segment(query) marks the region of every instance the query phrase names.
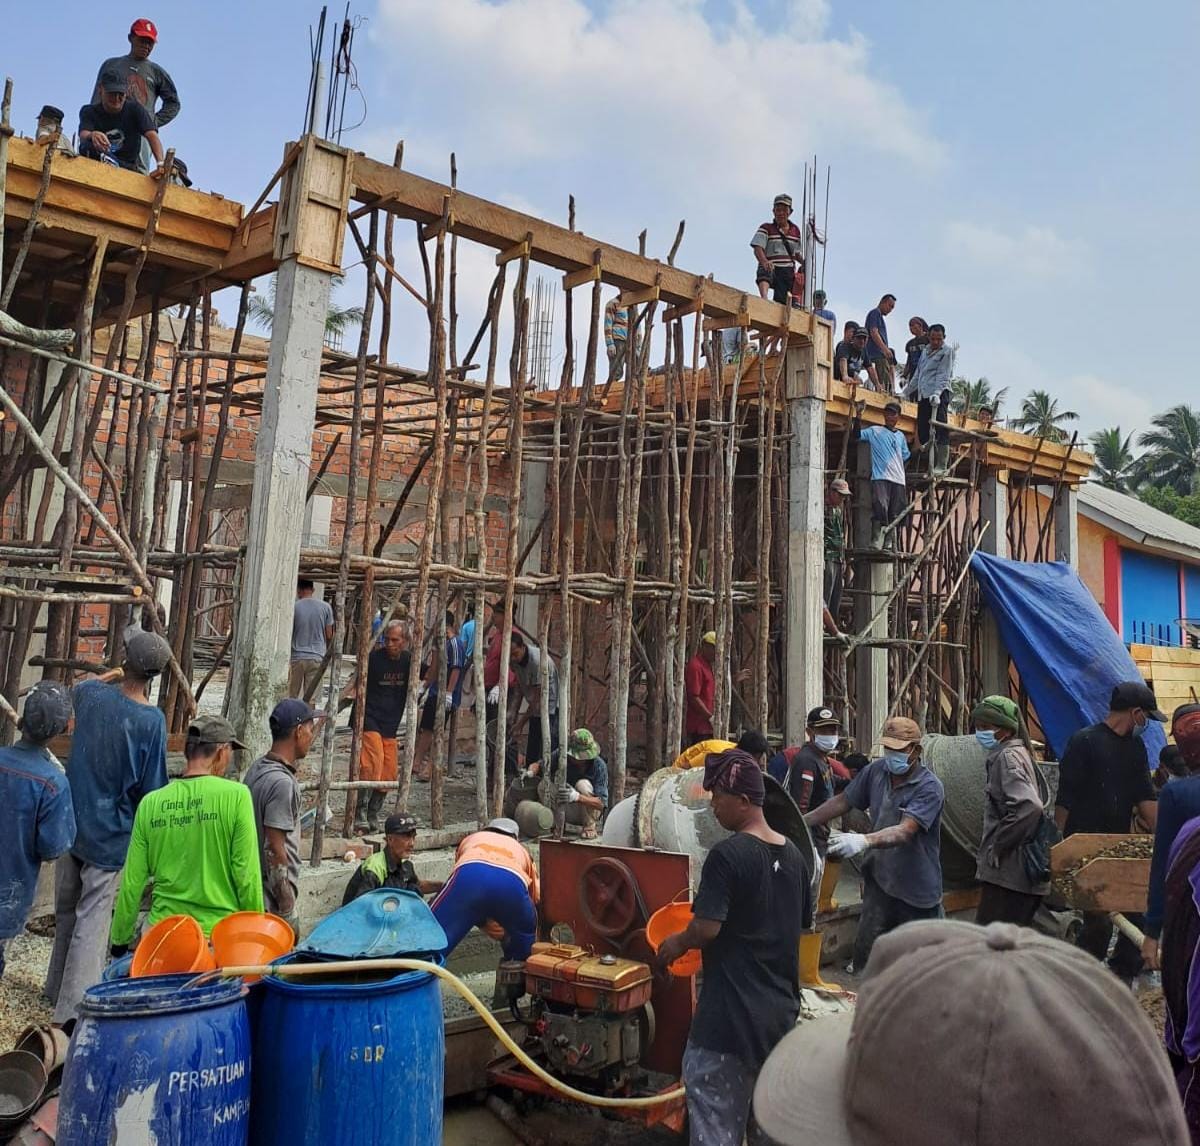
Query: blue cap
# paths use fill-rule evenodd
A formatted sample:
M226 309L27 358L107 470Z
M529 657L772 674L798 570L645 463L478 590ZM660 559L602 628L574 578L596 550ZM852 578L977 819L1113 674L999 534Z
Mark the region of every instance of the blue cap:
M313 708L302 699L289 698L279 702L272 711L269 717L269 724L272 735L276 737L285 736L301 724L320 718L324 714Z

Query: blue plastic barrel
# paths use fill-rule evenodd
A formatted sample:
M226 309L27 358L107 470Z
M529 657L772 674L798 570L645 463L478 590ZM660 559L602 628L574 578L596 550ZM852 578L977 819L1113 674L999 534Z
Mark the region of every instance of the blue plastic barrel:
M219 980L187 988L194 975L173 975L102 982L85 992L66 1060L58 1117L57 1146L96 1146L103 1143L154 1143L158 1146L244 1146L248 1143L251 1063L251 1043L241 980Z
M442 1113L445 1051L441 994L434 975L412 972L398 975L334 975L298 978L264 977L260 1011L255 1026L251 1140L257 1146L437 1146L442 1142ZM285 964L297 958L294 953L277 961Z

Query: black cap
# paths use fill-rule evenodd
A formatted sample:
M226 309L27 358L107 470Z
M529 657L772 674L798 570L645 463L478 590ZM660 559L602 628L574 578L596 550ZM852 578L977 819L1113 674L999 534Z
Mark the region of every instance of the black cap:
M320 718L324 714L313 708L303 700L296 698L289 698L279 702L272 711L269 717L270 731L275 738L286 736L301 724Z
M176 157L173 161L172 172L177 179L179 183L186 187L192 187L192 182L188 175L188 170L185 162Z
M1157 708L1157 701L1153 690L1142 681L1127 681L1117 684L1113 689L1109 706L1110 711L1127 711L1137 708L1145 710L1151 719L1165 723L1169 718Z
M831 709L824 706L819 706L809 711L806 721L806 727L817 727L827 725L840 726L840 722Z
M133 629L127 631L125 639L125 668L145 677L152 677L162 671L171 659L171 648L165 638L153 632Z
M99 85L102 91L110 93L126 93L128 89L127 75L120 72L110 70L105 72L100 78Z
M892 399L885 404L884 411L894 411L898 413L901 412L902 408L901 404L898 400Z
M64 111L52 105L44 105L38 115L38 119L48 119L57 122L61 124L64 118Z
M66 731L72 715L72 704L70 692L62 685L53 681L41 681L33 686L26 698L20 723L22 731L29 740L40 744Z
M417 833L418 823L415 817L406 813L395 813L388 816L385 822L384 829L385 835L412 835Z

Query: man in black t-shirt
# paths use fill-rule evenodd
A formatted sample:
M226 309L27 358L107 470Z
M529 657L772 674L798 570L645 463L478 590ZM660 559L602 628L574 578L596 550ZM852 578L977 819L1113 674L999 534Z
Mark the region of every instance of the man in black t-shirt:
M107 72L101 77L99 100L81 107L78 133L81 155L95 159L108 157L127 170L146 172L141 163L141 146L144 137L158 166L152 174L157 178L161 172L164 154L154 118L138 101L127 99L127 77L114 72Z
M863 369L867 338L867 331L852 321L846 323L843 340L836 345L834 356L835 379L848 384L853 384L861 381L859 375Z
M707 757L703 784L712 794L713 813L722 827L735 833L714 845L705 861L689 927L665 940L659 950L659 965L666 968L688 949L702 949L704 980L683 1060L691 1144L741 1143L745 1137L756 1075L773 1047L794 1026L799 1009L799 940L811 916L810 874L796 845L767 825L763 812L765 785L761 768L751 755L736 748Z
M411 660L406 629L403 622L393 619L383 632L383 647L373 650L368 657L362 741L359 760L359 776L360 780L396 781L398 773L396 735L407 697ZM386 795L382 788L358 794L355 831L377 831L380 811Z
M1154 692L1142 681L1125 681L1114 687L1105 719L1072 734L1060 762L1054 821L1065 836L1080 833L1129 833L1134 813L1146 830L1153 831L1157 820L1157 803L1146 750L1141 738L1150 720L1165 722L1166 716L1158 710ZM1084 912L1084 924L1076 943L1102 961L1107 956L1113 927L1107 913ZM1135 978L1143 965L1139 948L1121 932L1108 965L1126 982Z

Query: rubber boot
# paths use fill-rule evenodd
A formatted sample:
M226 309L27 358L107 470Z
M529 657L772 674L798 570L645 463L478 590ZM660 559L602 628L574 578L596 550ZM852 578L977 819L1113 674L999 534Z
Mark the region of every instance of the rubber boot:
M801 934L799 942L799 985L804 988L834 991L840 991L841 988L822 979L820 972L820 960L822 945L822 935L818 932L808 932Z
M835 910L839 904L833 897L840 875L841 861L827 858L817 896L817 912L829 912Z
M949 443L942 443L940 442L935 445L934 454L933 472L935 476L941 476L945 475L949 467L950 448Z
M380 828L380 814L385 798L385 793L381 790L371 790L367 806L367 821L370 832L378 832Z

